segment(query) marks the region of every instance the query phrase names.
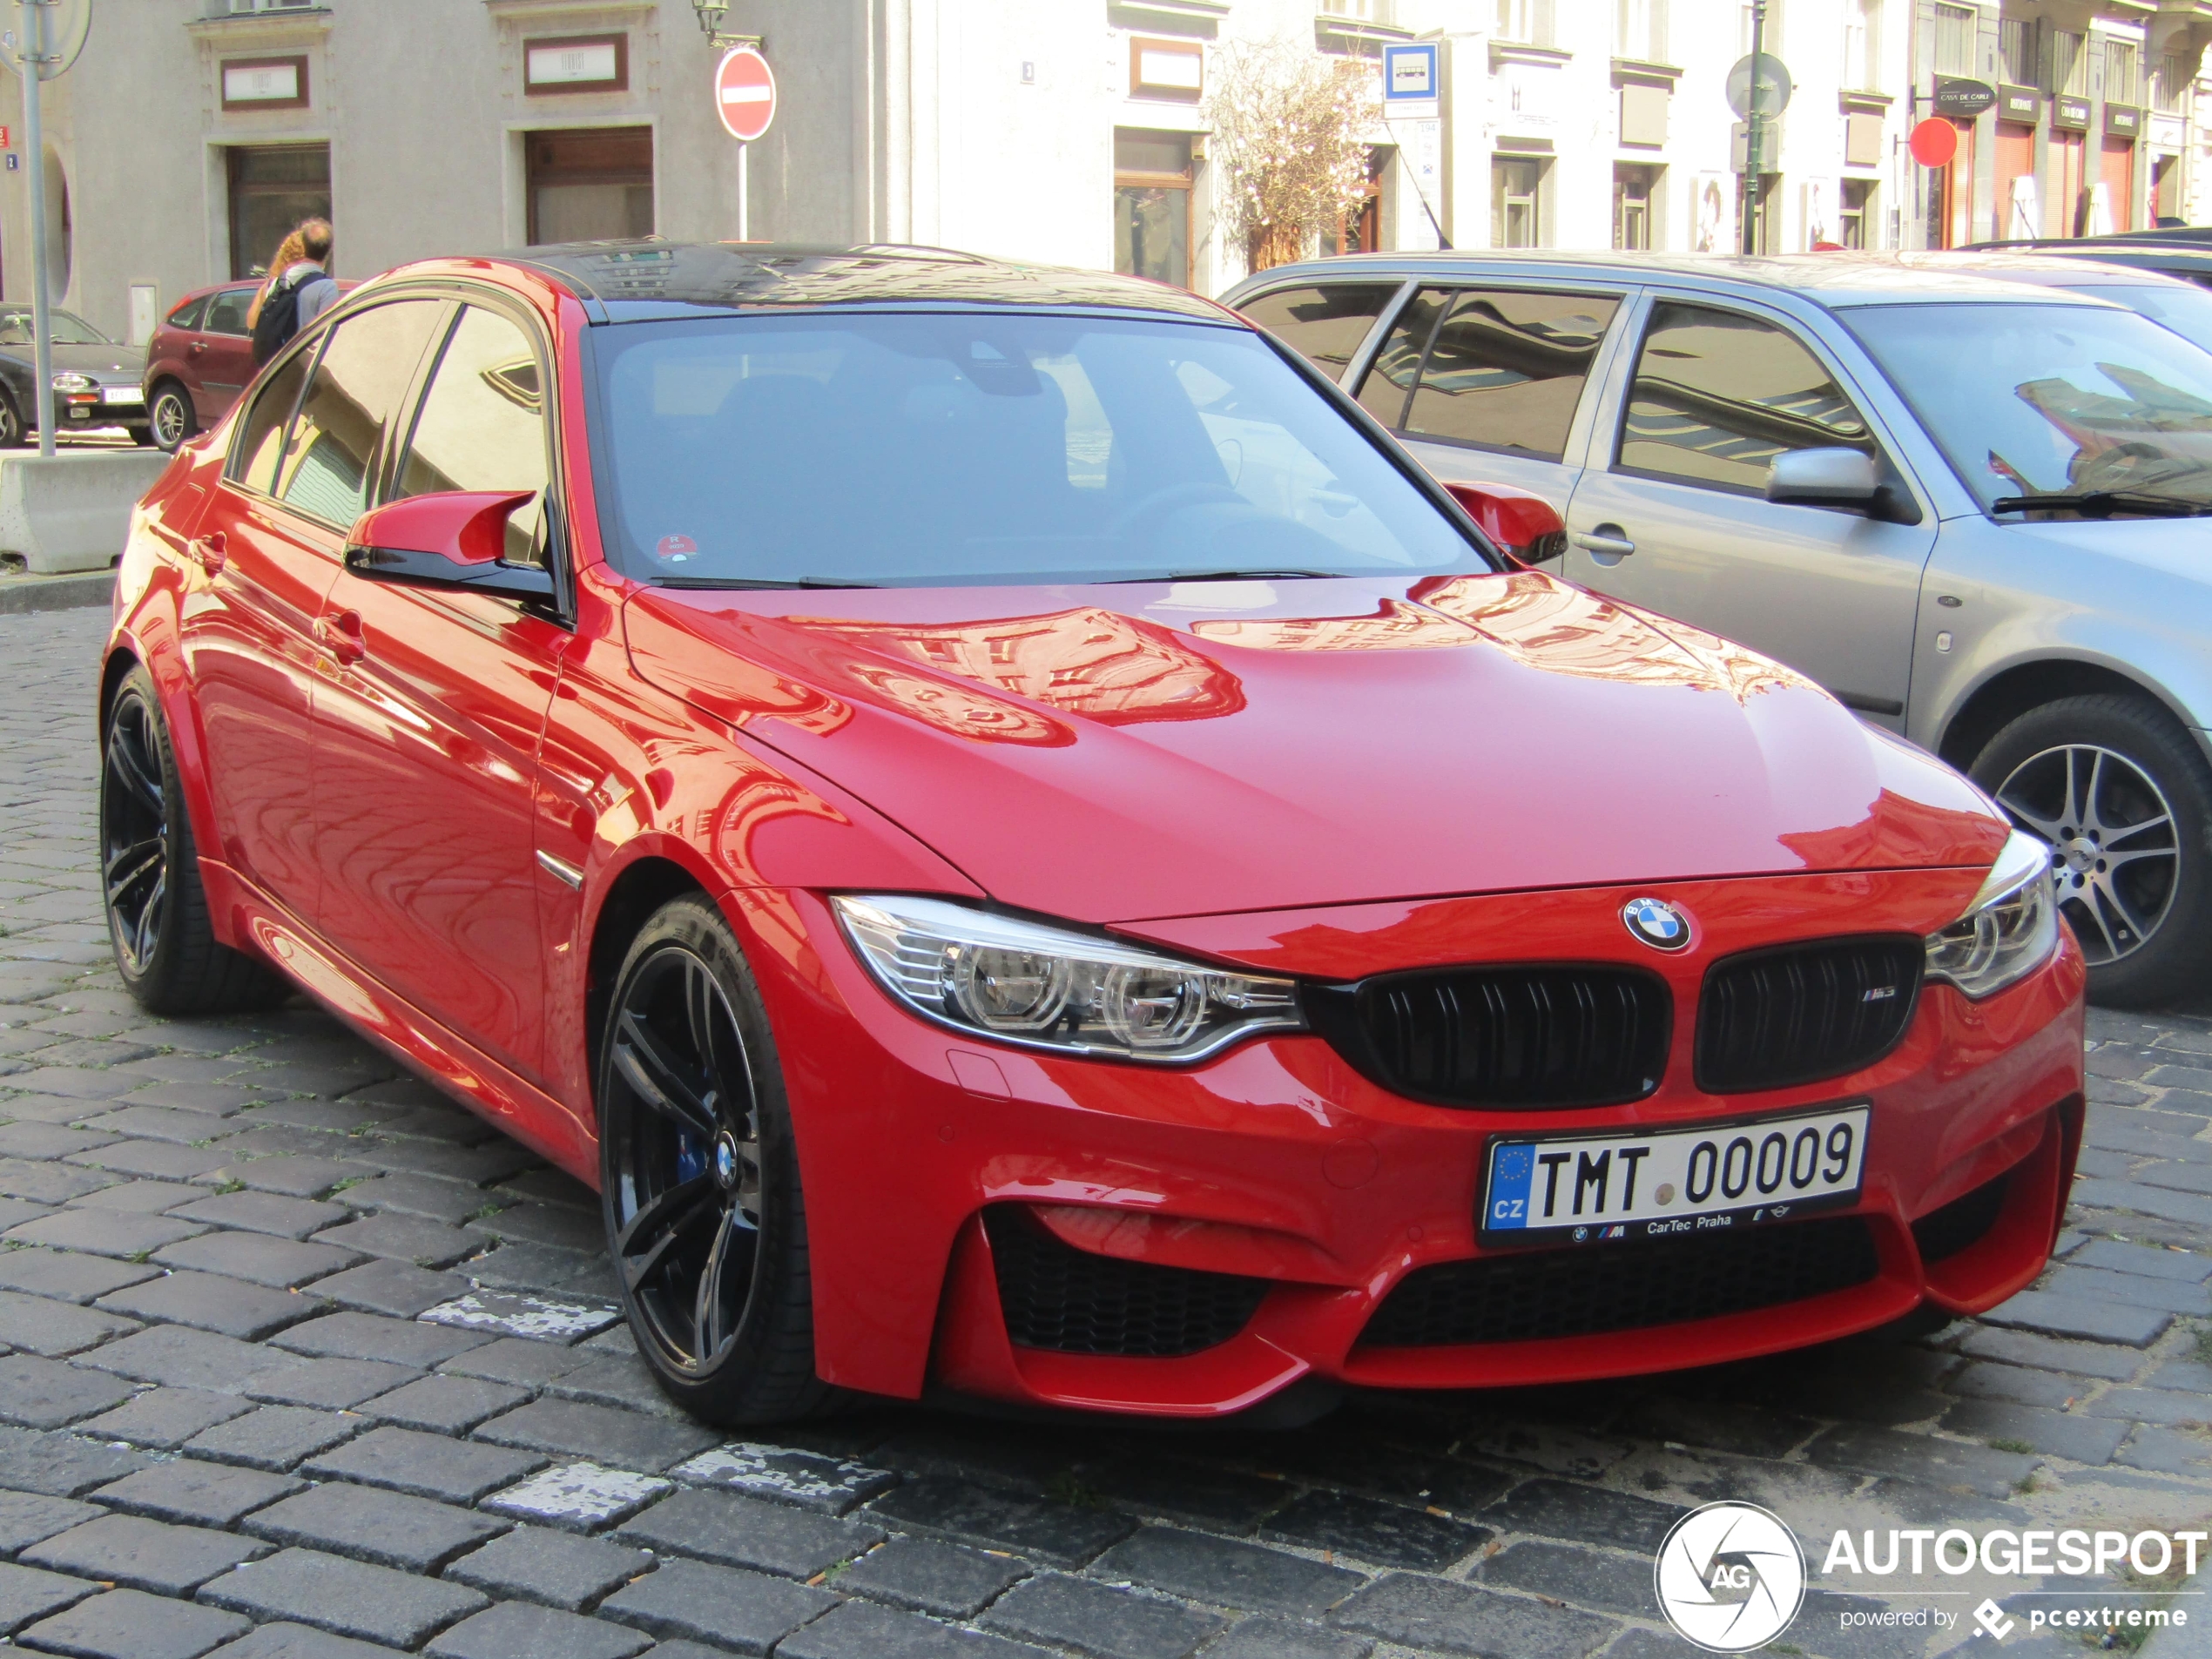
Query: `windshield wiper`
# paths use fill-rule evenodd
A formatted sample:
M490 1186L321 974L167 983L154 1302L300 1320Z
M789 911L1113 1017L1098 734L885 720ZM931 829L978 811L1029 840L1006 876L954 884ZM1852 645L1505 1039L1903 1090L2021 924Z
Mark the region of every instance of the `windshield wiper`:
M1298 569L1233 569L1228 570L1180 571L1163 574L1110 578L1105 584L1276 579L1324 579L1334 577L1341 573Z
M2074 493L2060 492L2001 497L1992 502L1991 510L1997 513L2048 510L2074 512L2085 518L2103 519L2120 514L2170 517L2212 516L2212 503L2153 492L2119 490L2101 490Z
M781 579L722 578L664 577L654 578L655 585L674 589L695 590L775 590L805 589L873 589L880 584L831 578L806 577Z

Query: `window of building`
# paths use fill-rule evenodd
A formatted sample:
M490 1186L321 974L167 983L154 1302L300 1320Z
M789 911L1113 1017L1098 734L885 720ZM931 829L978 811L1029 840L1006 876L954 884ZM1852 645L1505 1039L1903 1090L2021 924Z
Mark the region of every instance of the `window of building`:
M2049 90L2058 95L2079 98L2088 96L2088 63L2086 38L2080 32L2054 29L2049 35Z
M2139 49L2134 42L2107 40L2105 44L2105 71L2104 100L2108 105L2135 105L2141 103L2139 82Z
M446 345L415 421L395 498L443 491L535 491L537 497L509 516L503 556L511 563L534 563L539 556L538 534L549 475L539 360L529 335L509 318L483 307L466 306Z
M2155 225L2161 226L2180 222L2182 174L2179 155L2167 155L2154 160L2150 189L2152 215Z
M1363 192L1356 202L1340 212L1333 225L1323 226L1318 236L1318 253L1323 255L1381 251L1381 184L1393 151L1371 147Z
M1655 206L1660 169L1651 165L1620 164L1614 168L1613 212L1613 245L1616 249L1642 251L1652 248Z
M285 238L306 218L330 216L332 202L328 144L232 147L227 152L232 279L259 278Z
M1615 51L1619 57L1658 64L1669 62L1667 0L1616 0Z
M1844 50L1844 89L1873 92L1881 90L1881 45L1880 25L1883 0L1846 0Z
M1190 287L1190 202L1193 174L1190 137L1184 133L1123 130L1116 132L1114 221L1116 270L1183 287Z
M1408 434L1491 449L1559 459L1595 354L1618 305L1611 297L1487 290L1460 293L1434 333L1402 424Z
M2194 78L2194 61L2189 56L2168 53L2158 57L2152 81L2152 105L2160 112L2177 114L2186 113L2188 94Z
M1318 10L1321 15L1344 17L1366 23L1391 25L1395 22L1393 0L1319 0Z
M534 131L523 135L526 155L527 242L535 245L650 236L655 230L652 132L649 126Z
M2042 87L2041 32L2039 19L2008 17L2000 19L1999 26L1999 78L2006 84L2033 88Z
M348 528L366 508L372 466L387 423L412 379L446 307L442 301L416 299L374 307L348 317L334 328L321 352L284 447L274 493L290 507L335 527Z
M1972 77L1975 70L1975 50L1979 13L1974 7L1938 3L1934 8L1933 69L1936 75L1950 77Z
M1877 180L1864 179L1844 179L1840 185L1838 238L1845 249L1864 250L1878 246L1873 232L1878 190Z
M1244 315L1278 337L1332 378L1339 378L1399 287L1396 283L1345 284L1286 289L1261 296L1241 307Z
M1873 453L1873 442L1862 417L1812 354L1786 331L1742 315L1697 306L1657 305L1643 342L1619 440L1616 465L1622 471L1748 495L1762 494L1768 465L1777 455L1803 448L1843 446Z
M1509 43L1550 47L1554 43L1553 0L1496 0L1495 37Z
M1493 246L1504 249L1542 246L1548 216L1546 199L1551 161L1541 158L1494 157L1492 168Z

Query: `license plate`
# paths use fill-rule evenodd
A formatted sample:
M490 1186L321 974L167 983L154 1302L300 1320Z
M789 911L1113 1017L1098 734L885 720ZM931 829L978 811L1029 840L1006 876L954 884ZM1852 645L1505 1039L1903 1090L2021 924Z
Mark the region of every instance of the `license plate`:
M110 386L102 389L103 401L111 405L144 403L143 389L137 387Z
M1541 1243L1585 1243L1681 1236L1772 1222L1851 1204L1859 1195L1870 1107L1855 1102L1812 1113L1646 1133L1507 1137L1491 1142L1479 1237L1485 1246Z

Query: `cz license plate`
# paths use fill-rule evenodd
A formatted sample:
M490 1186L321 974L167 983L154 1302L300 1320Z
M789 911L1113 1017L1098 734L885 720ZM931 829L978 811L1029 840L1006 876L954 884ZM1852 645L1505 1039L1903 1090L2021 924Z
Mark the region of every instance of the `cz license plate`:
M1502 1137L1491 1141L1479 1238L1485 1247L1536 1243L1583 1243L1687 1235L1776 1221L1851 1204L1859 1196L1870 1108L1863 1102L1811 1113L1647 1133Z
M143 389L138 387L110 386L104 388L101 395L103 401L110 405L136 405L144 403Z

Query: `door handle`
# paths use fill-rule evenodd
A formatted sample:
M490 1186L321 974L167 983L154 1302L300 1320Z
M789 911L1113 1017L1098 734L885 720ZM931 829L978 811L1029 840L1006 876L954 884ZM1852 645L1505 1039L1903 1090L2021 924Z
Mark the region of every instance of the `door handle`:
M366 643L362 634L361 619L357 612L346 610L318 617L313 630L314 638L341 665L349 665L360 660L366 651Z
M195 355L203 352L208 347L206 341L192 341L190 346L191 352Z
M224 533L218 531L202 537L193 538L188 544L192 555L209 577L219 574L226 564L226 543Z
M1598 525L1590 531L1575 533L1572 538L1575 545L1599 557L1619 558L1635 552L1635 543L1627 537L1620 525L1608 523Z

